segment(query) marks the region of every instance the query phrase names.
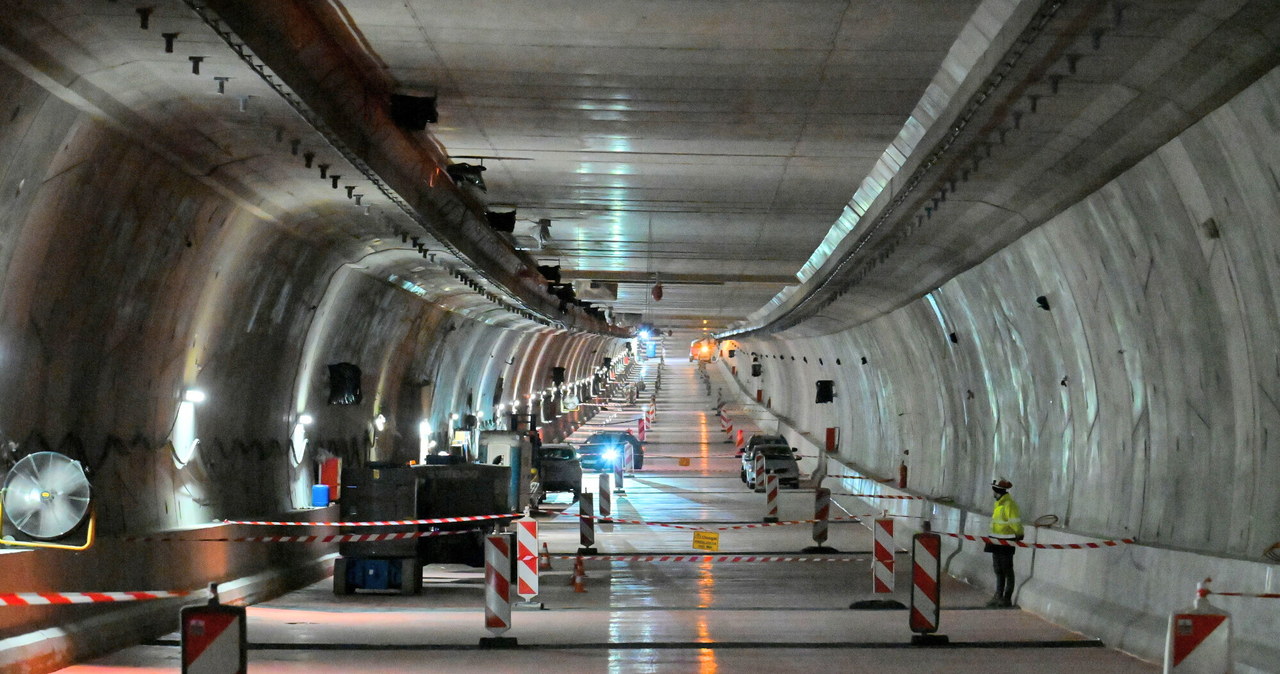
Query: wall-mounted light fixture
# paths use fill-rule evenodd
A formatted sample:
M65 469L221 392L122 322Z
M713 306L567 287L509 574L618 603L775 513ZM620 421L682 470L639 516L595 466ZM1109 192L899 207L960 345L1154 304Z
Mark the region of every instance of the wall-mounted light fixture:
M196 403L201 403L207 401L207 395L204 391L197 389L187 389L183 395L183 399L185 402Z
M380 432L384 430L386 426L386 418L383 414L378 414L375 418L373 423L376 431Z
M314 417L310 414L303 413L298 418L298 423L302 425L311 425L314 421Z

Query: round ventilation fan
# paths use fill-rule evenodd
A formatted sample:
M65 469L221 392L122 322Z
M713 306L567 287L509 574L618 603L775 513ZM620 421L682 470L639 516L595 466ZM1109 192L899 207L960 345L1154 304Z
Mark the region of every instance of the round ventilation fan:
M22 533L37 539L53 539L65 535L81 523L89 509L90 495L90 484L80 463L56 452L38 452L22 458L6 475L2 494L4 515Z

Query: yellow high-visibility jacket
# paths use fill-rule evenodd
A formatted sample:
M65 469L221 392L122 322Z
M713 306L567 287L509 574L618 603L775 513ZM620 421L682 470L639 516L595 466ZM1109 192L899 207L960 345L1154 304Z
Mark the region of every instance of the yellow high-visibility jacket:
M1006 493L996 500L993 510L991 522L992 538L1021 539L1024 533L1019 507L1012 497Z

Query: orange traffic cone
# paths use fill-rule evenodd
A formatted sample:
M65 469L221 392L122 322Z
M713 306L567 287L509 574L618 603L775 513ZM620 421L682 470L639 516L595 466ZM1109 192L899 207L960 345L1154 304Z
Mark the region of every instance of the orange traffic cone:
M571 581L575 593L587 593L584 582L585 573L581 555L576 559Z
M545 541L542 545L542 550L539 556L539 571L545 571L552 570L551 558Z

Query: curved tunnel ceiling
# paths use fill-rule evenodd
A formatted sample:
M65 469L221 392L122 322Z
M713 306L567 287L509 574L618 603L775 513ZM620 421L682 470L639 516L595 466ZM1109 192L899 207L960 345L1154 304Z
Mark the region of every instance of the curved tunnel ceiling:
M5 29L5 60L73 104L111 122L255 213L357 259L379 253L378 277L425 297L445 278L461 281L471 297L445 302L502 324L610 331L610 327L549 295L534 265L558 263L567 282L618 284L595 301L626 321L737 334L788 329L804 335L836 331L902 306L990 255L1126 168L1277 61L1264 30L1275 12L1265 1L1214 14L1197 2L926 0L915 2L546 2L520 5L413 0L309 3L173 2L140 7L102 2L79 12L23 7ZM415 134L392 124L387 99L392 91L436 94L440 121ZM462 192L443 173L447 162L484 164L488 193ZM518 209L516 231L506 238L483 224L483 207Z

